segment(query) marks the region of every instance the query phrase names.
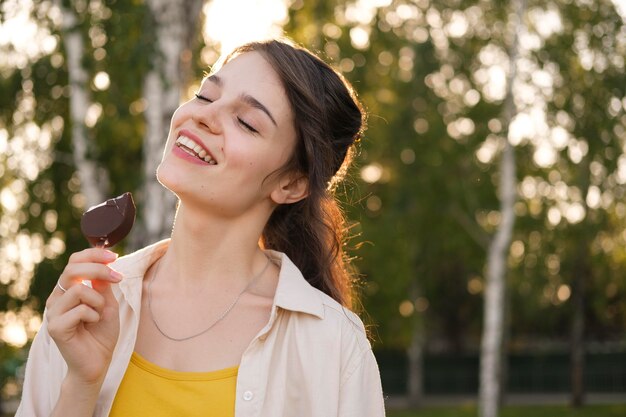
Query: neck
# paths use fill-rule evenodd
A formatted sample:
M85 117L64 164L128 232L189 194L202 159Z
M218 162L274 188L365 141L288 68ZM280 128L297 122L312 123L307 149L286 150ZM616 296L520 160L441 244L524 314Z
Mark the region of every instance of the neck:
M265 266L266 258L258 244L264 226L270 214L261 217L259 213L230 218L212 216L199 209L188 207L181 202L179 206L172 234L172 238L159 273L179 289L194 289L201 280L213 288L243 288Z

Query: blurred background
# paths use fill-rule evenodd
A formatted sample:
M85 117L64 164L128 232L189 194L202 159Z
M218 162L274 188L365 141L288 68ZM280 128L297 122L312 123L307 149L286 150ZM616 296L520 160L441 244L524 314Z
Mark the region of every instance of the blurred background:
M203 75L222 53L243 42L285 34L316 52L352 82L369 112L369 128L360 144L356 164L339 193L353 226L349 249L359 273L362 310L379 363L390 416L590 415L595 417L626 415L626 75L626 0L356 0L352 1L218 0L2 0L0 9L0 378L2 406L9 415L19 401L21 378L29 344L39 327L45 301L71 253L88 247L79 230L79 219L86 207L131 190L139 210L133 234L114 250L123 254L169 235L175 202L154 180L173 110L194 93Z

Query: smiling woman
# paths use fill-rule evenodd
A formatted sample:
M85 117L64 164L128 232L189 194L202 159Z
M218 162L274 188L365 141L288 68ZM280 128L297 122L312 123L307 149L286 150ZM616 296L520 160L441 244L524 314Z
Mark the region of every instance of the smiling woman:
M352 278L343 254L344 221L332 191L350 163L354 143L362 136L364 116L351 86L329 66L308 51L289 42L275 40L245 44L224 58L202 82L195 96L174 112L157 179L180 200L171 238L119 259L105 249L94 248L73 254L58 283L67 291L54 290L48 299L44 323L30 350L22 401L16 416L203 416L209 414L216 416L384 416L380 374L361 320L349 310L352 304ZM92 280L92 287L79 284L86 279Z

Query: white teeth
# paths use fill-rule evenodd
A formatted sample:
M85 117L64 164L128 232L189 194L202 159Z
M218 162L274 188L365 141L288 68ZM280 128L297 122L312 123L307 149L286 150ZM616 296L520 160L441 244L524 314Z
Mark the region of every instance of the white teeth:
M196 156L196 154L192 152L192 151L185 147L181 147L182 150L192 156Z
M176 139L176 145L184 145L179 147L187 153L198 158L203 160L211 165L217 165L217 162L213 159L210 156L201 146L189 138L181 135Z

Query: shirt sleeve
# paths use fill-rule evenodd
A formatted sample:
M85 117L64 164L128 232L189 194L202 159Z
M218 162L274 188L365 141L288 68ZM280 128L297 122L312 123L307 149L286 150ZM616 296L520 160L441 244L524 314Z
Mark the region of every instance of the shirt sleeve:
M385 413L380 374L376 360L371 349L365 349L358 357L355 365L344 378L341 386L339 402L339 411L338 415L341 417L384 417Z
M51 355L53 350L56 350L56 345L52 342L47 329L47 321L44 314L43 323L30 348L26 366L21 401L16 413L15 417L48 417L52 410L51 400L55 395L57 398L60 390L60 380L63 366L59 363L51 363Z

